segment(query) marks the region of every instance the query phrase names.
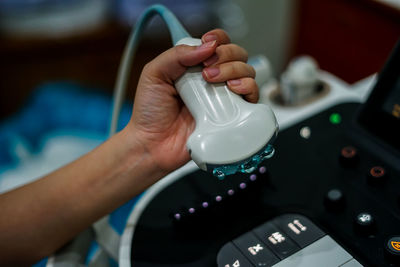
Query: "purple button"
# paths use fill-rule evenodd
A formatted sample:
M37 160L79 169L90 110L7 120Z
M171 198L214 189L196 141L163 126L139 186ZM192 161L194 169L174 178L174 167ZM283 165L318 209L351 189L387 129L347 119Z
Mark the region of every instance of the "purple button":
M266 171L266 167L263 166L259 168L259 172L262 174L264 174Z

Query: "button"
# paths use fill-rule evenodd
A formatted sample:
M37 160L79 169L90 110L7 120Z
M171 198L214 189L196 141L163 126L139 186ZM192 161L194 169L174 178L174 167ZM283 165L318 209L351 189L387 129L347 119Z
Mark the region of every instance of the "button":
M274 265L274 267L312 267L316 266L331 267L336 267L341 266L351 260L352 256L333 240L330 236L327 235L308 246L302 249L289 257Z
M233 244L233 243L229 242L222 247L218 253L217 258L217 263L219 267L238 267L245 266L243 267L251 266L255 266L249 262L245 257Z
M273 222L283 231L301 248L305 247L324 236L326 234L315 225L307 218L301 215L293 214L288 214L275 218Z
M301 128L300 131L300 136L305 139L309 139L311 135L311 131L310 127L306 126L305 126Z
M339 160L343 167L353 167L358 163L359 159L358 152L356 148L352 146L346 146L341 149Z
M375 166L371 168L368 173L368 180L369 184L374 185L380 185L386 180L387 174L386 176L386 171L383 167L379 166Z
M366 212L362 212L358 214L355 219L355 229L358 234L365 235L369 235L374 233L375 231L375 222L374 218L370 213Z
M299 250L299 247L282 231L270 222L264 224L254 229L253 228L253 233L277 255L280 259L284 259Z
M388 256L391 261L394 262L399 263L400 261L400 236L390 237L386 242L385 247L386 256Z
M232 241L246 257L256 266L271 266L276 263L280 261L270 250L270 249L265 246L253 233L249 232Z
M330 211L339 211L343 209L345 205L345 199L344 194L340 189L336 189L336 188L328 191L325 196L324 203L326 208Z

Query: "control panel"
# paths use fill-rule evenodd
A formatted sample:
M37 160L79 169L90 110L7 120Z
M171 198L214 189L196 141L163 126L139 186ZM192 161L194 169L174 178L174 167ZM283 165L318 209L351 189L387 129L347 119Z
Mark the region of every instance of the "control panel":
M222 180L195 168L188 169L179 176L166 177L156 185L132 213L133 220L128 221L131 237L121 249L129 258L124 261L137 267L161 266L221 266L225 267L250 266L370 266L389 267L400 266L400 75L400 42L381 73L366 103L360 104L360 98L338 93L338 98L331 97L323 98L314 104L323 105L326 109L318 109L310 105L301 109L300 116L291 111L290 121L277 119L283 126L274 144L275 155L252 173L231 175ZM323 99L330 99L329 105L324 105ZM279 110L278 114L285 115L284 110Z
M237 266L236 261L243 262L240 266L395 266L400 262L400 172L396 153L383 153L379 145L354 124L354 116L362 105L349 103L336 106L280 132L275 144L276 154L253 173L231 175L221 181L209 174L200 170L190 172L166 187L151 200L135 225L135 234L130 248L132 265L137 266L211 266ZM320 265L321 256L327 261ZM262 256L261 265L256 265ZM231 257L233 252L238 258Z
M298 214L286 214L277 217L261 225L225 244L220 250L217 257L218 266L225 267L254 266L278 266L276 267L291 266L305 267L314 266L363 266L328 235L307 218Z

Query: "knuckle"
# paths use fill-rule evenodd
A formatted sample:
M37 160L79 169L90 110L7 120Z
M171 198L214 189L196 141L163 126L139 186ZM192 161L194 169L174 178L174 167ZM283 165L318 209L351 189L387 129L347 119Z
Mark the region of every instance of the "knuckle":
M251 94L254 100L254 102L258 101L259 97L259 90L257 85L254 79L252 79L252 84L253 84L251 88L252 88Z
M254 78L255 76L255 72L254 68L247 64L241 61L234 61L236 62L232 62L225 64L224 63L225 70L227 74L228 75L234 77L249 77Z
M222 62L237 61L241 61L245 63L247 62L248 58L248 53L245 49L238 45L234 44L227 44L225 45L219 45L216 49L216 53L220 58Z
M216 52L222 61L225 62L231 61L231 60L235 58L233 56L234 54L232 50L229 45L221 45L217 47Z
M225 48L224 50L225 56L226 58L231 60L234 59L235 59L235 54L234 47L231 45L227 45L223 48Z
M243 52L243 58L244 62L247 62L248 60L248 54L247 50L246 50L242 48Z
M142 71L144 73L151 73L153 62L154 61L149 61L151 62L146 63L143 68Z
M254 87L254 90L258 92L259 89L257 84L255 80L254 79L250 79L251 85L253 89Z
M248 52L242 47L236 44L229 44L232 55L236 55L238 59L242 61L247 62L248 58Z
M249 69L250 75L252 78L255 78L256 74L256 72L254 68L255 67L250 66L252 65L245 64L247 65Z
M239 61L238 63L237 61L237 69L239 69L240 67L241 73L244 76L248 76L252 77L252 67L249 65L243 62Z
M230 74L236 77L237 77L239 72L238 67L238 65L236 64L228 64L229 69L228 70Z
M220 45L216 47L215 53L221 58L223 55L224 57L224 45Z
M183 54L185 53L187 49L187 45L177 45L179 46L175 46L174 49L175 56L178 57L178 56Z

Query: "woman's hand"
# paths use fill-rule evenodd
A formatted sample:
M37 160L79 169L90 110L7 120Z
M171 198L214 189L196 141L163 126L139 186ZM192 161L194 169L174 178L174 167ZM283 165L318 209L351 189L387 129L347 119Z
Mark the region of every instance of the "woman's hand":
M258 97L257 87L253 79L255 74L253 68L246 64L247 52L236 45L230 44L228 36L221 30L215 30L203 35L203 45L195 47L181 45L170 49L146 65L142 73L137 90L133 114L130 122L123 131L119 132L88 154L32 183L0 195L0 228L3 232L0 236L0 265L29 265L38 260L53 253L76 235L102 216L110 212L144 190L171 171L179 167L190 159L185 146L187 140L194 128L194 121L188 110L181 101L174 87L174 81L180 77L189 66L204 64L203 77L210 82L227 82L229 88L254 103Z
M203 64L204 68L202 73L205 80L211 83L226 82L231 91L243 95L245 99L251 102L258 102L258 88L254 80L255 72L253 68L246 63L248 54L243 48L230 43L230 39L224 31L218 29L209 32L202 36L202 45L197 47L181 45L169 49L147 64L144 68L139 81L136 93L132 118L126 129L133 134L132 138L136 138L143 146L146 152L150 154L156 166L165 172L170 172L186 163L190 158L186 148L186 141L195 128L195 121L181 100L174 86L174 82L185 72L188 67Z

